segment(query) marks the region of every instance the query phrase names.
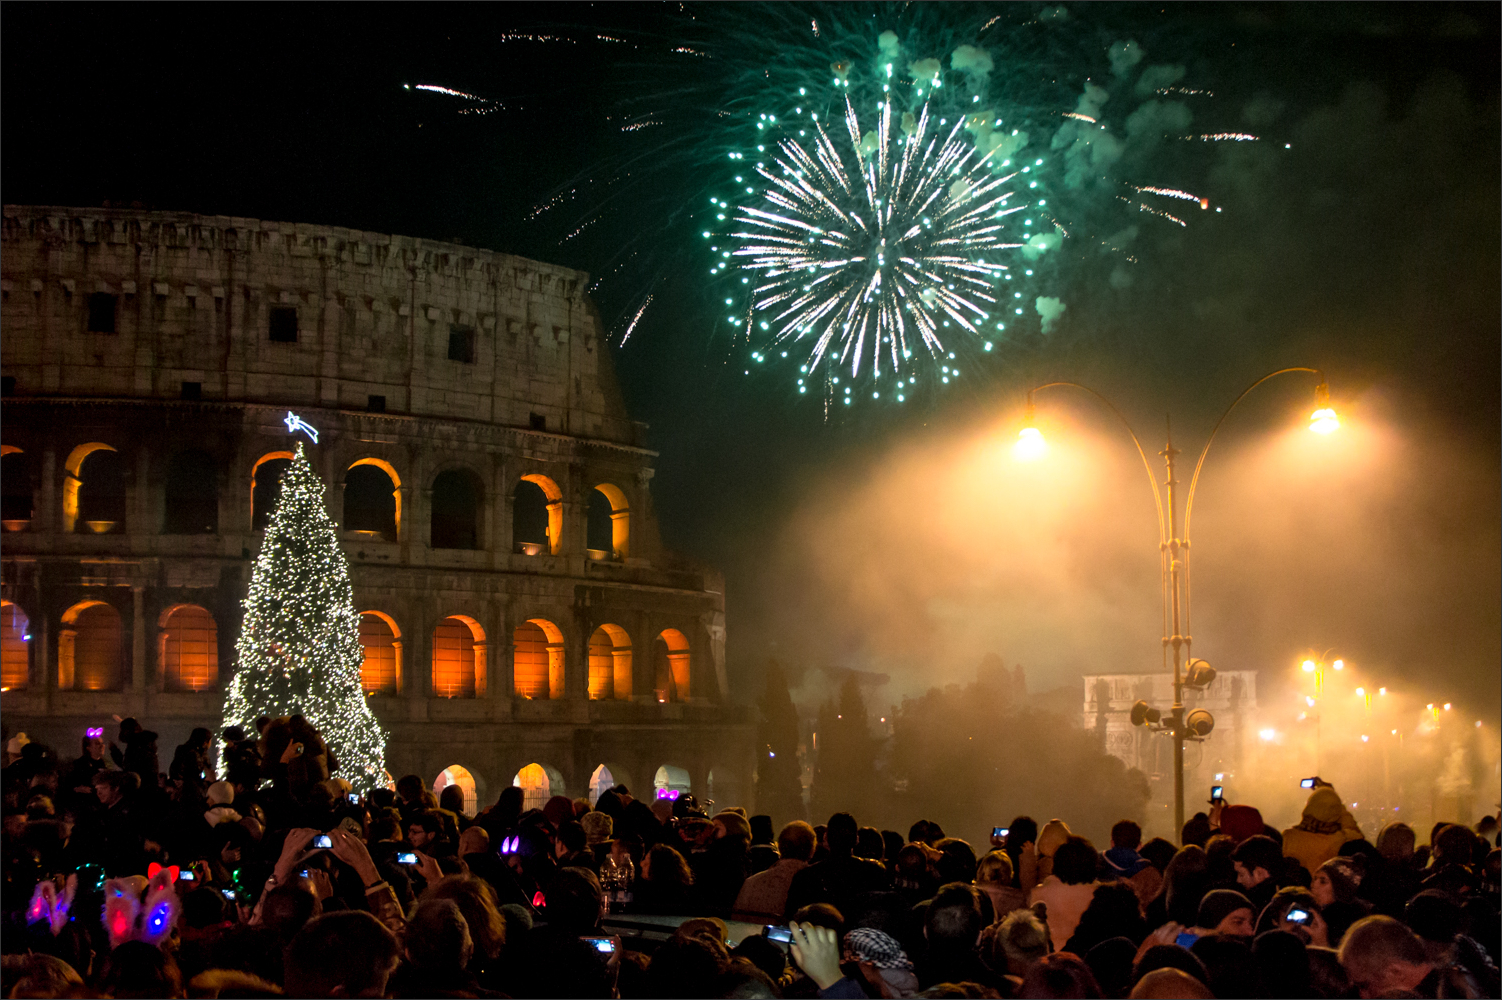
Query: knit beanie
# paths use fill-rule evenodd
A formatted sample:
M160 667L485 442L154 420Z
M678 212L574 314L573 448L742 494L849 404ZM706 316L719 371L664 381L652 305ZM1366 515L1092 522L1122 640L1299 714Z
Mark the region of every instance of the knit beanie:
M1196 922L1198 926L1206 930L1213 930L1228 916L1238 910L1245 909L1255 914L1255 908L1249 899L1238 891L1226 889L1217 889L1206 894L1201 901Z
M714 820L724 826L728 836L736 836L749 843L751 839L751 830L749 822L741 812L729 810L725 810L715 815Z
M1329 860L1320 866L1319 870L1324 872L1331 882L1336 900L1343 902L1349 902L1354 900L1364 875L1364 871L1359 864L1346 857L1338 857Z
M592 845L606 842L611 839L613 831L613 819L607 814L596 811L592 811L582 816L579 821L584 828L588 844Z
M1262 816L1255 807L1244 805L1232 805L1225 808L1222 813L1220 823L1220 831L1238 844L1250 837L1264 833L1265 826Z

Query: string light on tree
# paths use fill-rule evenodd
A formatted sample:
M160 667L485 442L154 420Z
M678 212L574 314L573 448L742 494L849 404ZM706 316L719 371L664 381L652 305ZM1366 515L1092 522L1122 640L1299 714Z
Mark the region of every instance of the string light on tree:
M256 717L302 715L324 736L338 764L337 774L362 793L384 784L385 735L365 700L360 679L363 651L358 635L359 615L354 605L347 561L337 539L337 526L324 507L325 484L311 466L299 442L292 462L282 477L280 498L267 526L244 606L245 615L237 646L238 666L225 698L224 726L239 725L252 732ZM317 433L289 412L288 430Z

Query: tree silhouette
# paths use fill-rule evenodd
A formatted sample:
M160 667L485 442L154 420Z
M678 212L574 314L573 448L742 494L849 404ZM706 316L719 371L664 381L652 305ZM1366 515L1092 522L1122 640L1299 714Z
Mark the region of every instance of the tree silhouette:
M837 702L821 705L817 731L819 735L818 755L812 790L812 816L821 823L834 812L848 811L864 822L871 822L870 811L877 798L875 759L877 744L870 731L864 700L856 676L850 675L842 682Z
M799 721L790 695L785 672L774 658L768 663L764 691L758 702L761 714L757 794L757 811L771 815L774 826L807 817L802 796L801 765L798 757Z

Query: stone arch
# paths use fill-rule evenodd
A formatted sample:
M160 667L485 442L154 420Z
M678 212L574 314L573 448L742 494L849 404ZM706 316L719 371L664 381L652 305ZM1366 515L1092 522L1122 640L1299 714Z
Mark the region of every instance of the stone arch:
M18 447L4 444L0 449L0 523L7 532L21 531L28 527L34 512L34 489L35 483L31 457Z
M483 697L485 690L485 634L482 627L475 619L462 615L454 615L441 620L434 628L432 640L432 692L435 697L452 698L468 698Z
M684 633L675 628L667 628L659 633L653 643L654 688L658 702L685 701L691 696L691 657L690 644Z
M434 549L481 549L480 527L484 492L482 480L473 470L463 467L444 469L434 477L430 490L430 547Z
M464 793L464 804L463 811L466 816L472 818L477 812L479 797L479 791L475 774L463 765L451 764L443 769L435 779L432 786L434 794L441 797L443 790L450 785L457 785Z
M565 782L562 773L550 765L533 761L521 768L513 778L512 785L524 789L524 811L534 808L541 809L552 795L567 795Z
M588 697L592 700L629 700L632 695L632 651L629 635L622 626L606 623L597 627L591 635L588 653Z
M592 557L602 559L607 558L622 561L628 557L630 544L630 511L625 493L618 487L608 482L596 484L590 494L587 546Z
M692 788L690 773L685 767L669 764L658 766L653 779L653 799L676 799L679 795L691 792Z
M59 688L92 691L120 690L124 679L122 618L112 605L100 600L85 600L74 605L63 614L58 638Z
M555 555L561 551L563 528L563 494L556 482L546 475L534 473L521 476L516 491L513 512L513 532L518 549L530 555L545 552ZM535 492L529 499L522 483L528 483L541 491L546 522L542 550L530 551L531 546L539 544L536 538L523 538L521 533L532 533L535 529ZM522 519L518 523L518 513Z
M251 475L251 530L263 530L267 524L279 498L281 478L295 457L292 451L274 451L263 454L253 465Z
M0 602L0 691L23 690L29 686L30 673L31 639L29 628L29 618L17 603L6 600Z
M217 625L211 613L195 604L177 604L163 611L158 620L158 660L162 689L166 691L199 692L211 690L218 685L219 673Z
M343 528L392 542L399 541L402 515L400 476L389 462L375 457L364 457L352 462L346 471L343 501Z
M163 534L212 534L218 531L219 509L218 481L219 471L217 462L202 450L185 450L175 453L169 460L165 476Z
M375 610L361 611L360 638L364 653L361 670L361 684L367 696L375 694L398 694L401 688L402 652L401 630L391 615Z
M618 785L632 787L632 776L626 766L615 759L605 759L591 771L588 784L587 794L592 805L596 803L601 793Z
M99 534L123 531L125 526L124 470L116 447L100 442L90 442L76 446L66 459L63 498L63 516L65 533L84 532ZM86 464L89 472L87 488L84 475Z
M539 617L527 619L515 629L513 635L513 664L514 692L517 696L531 700L564 698L565 676L564 638L561 629L551 621Z

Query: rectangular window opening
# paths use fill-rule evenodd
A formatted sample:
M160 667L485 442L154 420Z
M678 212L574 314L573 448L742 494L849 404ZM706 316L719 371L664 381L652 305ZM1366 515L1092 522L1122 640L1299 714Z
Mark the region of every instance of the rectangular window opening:
M202 399L202 382L196 381L183 381L181 384L181 398L185 400L191 400L196 401Z
M4 376L0 378L0 396L10 396L14 394L16 384L16 380L15 376Z
M95 293L90 295L88 307L88 331L112 334L116 332L116 316L117 296L107 293Z
M448 360L466 363L474 363L474 349L475 331L473 327L451 324L449 328Z
M386 412L386 397L383 395L373 395L368 395L367 408L367 412L378 413L382 413Z
M272 306L269 311L269 338L272 342L293 343L298 342L298 320L296 308L291 306Z
M533 411L530 415L530 429L541 431L546 431L546 417Z

